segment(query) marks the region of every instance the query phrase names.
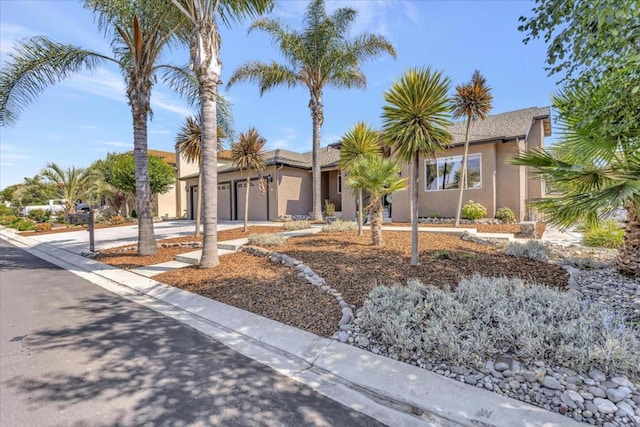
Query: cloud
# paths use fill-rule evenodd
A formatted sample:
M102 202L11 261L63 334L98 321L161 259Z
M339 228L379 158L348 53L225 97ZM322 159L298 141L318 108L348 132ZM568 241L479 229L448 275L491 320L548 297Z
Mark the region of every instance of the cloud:
M131 145L133 144L119 141L107 141L105 142L100 142L101 145L104 145L114 147L128 147L133 146Z
M29 159L33 157L28 152L17 146L10 144L1 143L0 146L0 160L3 166L14 166L14 161L21 161Z
M267 149L279 149L292 150L296 145L296 139L298 138L298 134L295 128L289 126L285 126L277 130L278 137L272 138L268 138L268 141L266 145Z
M168 135L172 132L166 129L155 130L154 128L154 130L149 130L148 133L149 134Z
M13 47L16 42L35 35L38 34L37 32L21 26L20 25L8 24L3 21L0 25L0 54L6 54L12 51Z

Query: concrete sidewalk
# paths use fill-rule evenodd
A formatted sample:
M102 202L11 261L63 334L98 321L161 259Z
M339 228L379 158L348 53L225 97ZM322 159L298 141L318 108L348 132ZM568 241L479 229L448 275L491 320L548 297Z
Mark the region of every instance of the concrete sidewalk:
M580 425L567 417L509 398L446 378L426 370L387 358L332 340L320 337L248 312L160 283L136 273L118 269L78 255L81 244L79 236L26 238L5 229L0 232L3 238L46 260L70 271L110 291L178 320L223 343L233 349L311 387L318 392L343 404L392 426L426 425L431 426L575 426ZM112 231L109 237L109 246L129 243L126 230ZM164 227L156 232L163 238L173 233Z

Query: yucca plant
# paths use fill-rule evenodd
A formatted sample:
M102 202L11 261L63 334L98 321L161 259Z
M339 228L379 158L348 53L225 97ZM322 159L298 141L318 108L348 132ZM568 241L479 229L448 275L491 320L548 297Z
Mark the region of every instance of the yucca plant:
M341 138L341 144L339 165L342 171L349 173L353 166L363 158L371 157L380 155L382 151L381 140L381 136L379 132L373 129L363 122L359 122ZM358 236L363 235L363 189L356 189L358 203L357 212Z
M243 170L247 170L244 215L244 232L248 232L249 191L250 193L250 173L251 169L261 172L265 166L264 147L267 141L258 132L255 128L251 128L247 133L240 133L238 141L232 144L231 148L233 164Z
M248 31L258 29L270 35L286 60L287 64L254 62L250 62L239 67L230 78L228 86L243 81L253 82L259 85L261 95L273 88L279 86L295 87L302 86L308 89L310 94L309 106L313 124L313 139L312 172L313 197L312 220L322 220L321 173L319 158L321 128L324 120L323 105L323 89L328 86L339 88L365 88L366 79L359 65L366 60L387 53L395 57L395 50L384 37L371 34L362 34L353 38L349 38L349 32L357 12L350 8L339 8L330 15L326 14L324 0L312 0L307 7L302 31L296 31L273 19L257 20Z
M460 221L464 188L467 186L467 164L470 130L473 121L485 119L492 107L493 96L491 94L491 89L487 84L485 79L477 69L473 74L470 82L456 86L456 91L452 99L453 117L458 118L465 117L467 122L465 135L464 150L462 161L461 177L459 183L459 194L455 222L455 227L460 226Z
M383 137L397 157L411 166L410 186L412 245L411 265L418 265L418 209L419 187L419 157L434 158L438 152L444 151L452 139L447 129L451 125L449 115L451 108L447 94L451 81L439 71L433 71L428 67L407 70L402 77L393 84L391 88L384 93L385 104L383 108Z
M367 191L370 197L370 203L366 208L371 217L372 242L374 246L382 246L384 243L382 232L383 212L383 198L387 195L406 188L407 178L399 178L400 168L393 160L379 156L371 156L362 158L352 165L349 176L347 180L347 184L354 189Z

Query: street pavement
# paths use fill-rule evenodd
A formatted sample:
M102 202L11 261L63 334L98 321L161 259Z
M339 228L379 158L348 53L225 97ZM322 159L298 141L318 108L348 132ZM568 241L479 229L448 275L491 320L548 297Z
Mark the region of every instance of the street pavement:
M177 321L108 292L73 274L0 240L0 426L91 426L138 425L161 426L211 425L274 426L377 426L379 422L319 394L310 388L242 355Z

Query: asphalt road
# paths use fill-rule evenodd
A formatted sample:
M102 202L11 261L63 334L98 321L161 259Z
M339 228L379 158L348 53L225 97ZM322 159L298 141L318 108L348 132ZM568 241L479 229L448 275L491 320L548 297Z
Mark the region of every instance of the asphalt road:
M60 269L0 239L0 426L190 426L194 425L247 426L378 426L379 422L341 405L286 377L173 320L107 292L69 272Z

